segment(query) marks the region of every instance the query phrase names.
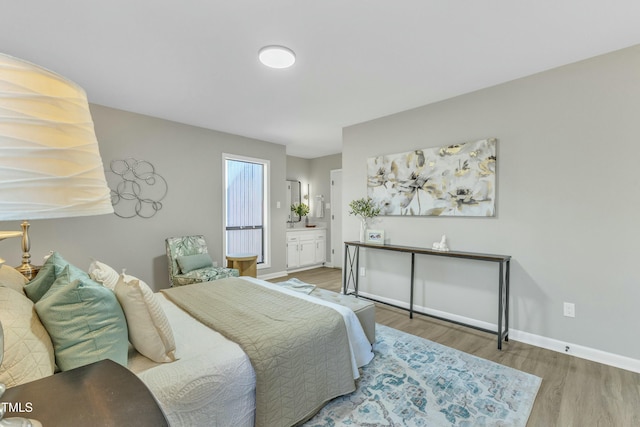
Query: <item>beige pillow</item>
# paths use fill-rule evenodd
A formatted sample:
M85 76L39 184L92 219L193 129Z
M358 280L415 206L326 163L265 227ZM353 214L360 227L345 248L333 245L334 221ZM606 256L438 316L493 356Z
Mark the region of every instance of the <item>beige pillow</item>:
M19 271L12 267L3 264L0 268L0 286L11 288L24 295L24 286L27 282L26 277L22 275Z
M126 317L130 342L138 352L156 362L171 362L177 359L175 353L176 348L173 333L167 318L155 295L146 283L132 276L121 274L115 288L116 296L122 307Z
M114 290L119 278L119 274L113 268L108 265L96 260L93 260L90 265L88 271L90 278L108 288Z
M54 352L51 340L34 309L34 303L23 294L6 287L0 287L0 319L4 333L4 358L0 367L0 382L4 383L8 388L45 377L53 374L55 369Z

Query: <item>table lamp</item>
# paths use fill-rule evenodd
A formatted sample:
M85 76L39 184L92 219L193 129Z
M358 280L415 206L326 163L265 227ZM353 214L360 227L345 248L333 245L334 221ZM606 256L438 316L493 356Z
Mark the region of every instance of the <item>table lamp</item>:
M38 269L30 264L29 220L59 218L105 214L113 212L101 158L85 91L74 83L52 72L34 64L0 53L0 221L23 220L21 232L6 232L8 237L22 236L22 265L16 268L29 279L34 277ZM0 426L29 426L42 425L36 421L23 418L2 419L5 410L0 407ZM2 329L0 324L0 364L3 358L4 343ZM4 385L0 383L0 396L4 391Z
M23 60L0 53L0 221L22 220L22 265L16 268L30 280L34 277L38 269L30 263L29 220L50 219L113 213L113 208L85 91L74 83L53 72Z

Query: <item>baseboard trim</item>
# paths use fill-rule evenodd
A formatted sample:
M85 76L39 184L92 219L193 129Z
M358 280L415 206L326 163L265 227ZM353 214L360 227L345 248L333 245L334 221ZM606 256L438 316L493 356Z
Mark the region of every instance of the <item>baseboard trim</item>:
M528 344L554 351L567 354L588 360L604 364L633 372L640 373L640 360L576 344L562 341L517 330L511 329L509 335L511 339Z
M287 270L285 274L288 274L303 271L309 270L322 267L325 266L325 263L318 263L320 264L315 264L297 268L289 269Z
M600 363L633 372L640 373L640 360L576 344L517 330L511 328L509 331L509 339L542 348L570 355L595 362ZM489 330L497 331L497 325L490 323L416 305L414 310L446 319L467 324ZM401 308L410 309L408 303L363 292L359 292L364 297L369 297Z
M281 271L279 272L275 272L262 275L260 273L257 278L263 280L268 280L287 276L287 272L285 271Z

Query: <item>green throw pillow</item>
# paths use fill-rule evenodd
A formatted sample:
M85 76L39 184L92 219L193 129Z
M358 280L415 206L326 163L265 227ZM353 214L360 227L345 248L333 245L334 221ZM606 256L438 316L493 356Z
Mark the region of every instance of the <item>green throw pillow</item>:
M39 301L49 290L57 278L68 265L69 273L72 281L78 279L90 279L88 274L79 268L74 266L68 262L57 252L53 252L41 268L36 277L29 282L25 287L25 293L34 303Z
M199 269L213 266L213 263L210 257L206 252L201 254L178 256L176 259L182 273L185 274L191 271Z
M52 340L54 347L56 363L62 371L71 369L108 358L127 367L128 332L124 314L113 292L89 279L71 279L70 266L66 266L48 291L35 305L36 311Z
M41 268L35 277L25 285L24 292L34 303L38 302L49 290L55 281L56 280L55 271L55 266L51 263L46 262Z
M50 263L54 265L56 277L61 274L65 267L69 266L69 272L71 280L75 280L79 278L90 278L87 272L71 264L67 261L57 252L53 252L47 260L45 264Z

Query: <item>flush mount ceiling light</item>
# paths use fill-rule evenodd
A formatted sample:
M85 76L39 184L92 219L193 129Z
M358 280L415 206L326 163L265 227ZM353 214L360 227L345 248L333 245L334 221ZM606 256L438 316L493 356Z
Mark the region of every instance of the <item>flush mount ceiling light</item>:
M281 69L290 67L294 64L296 59L295 54L291 49L283 46L272 45L263 47L259 52L259 58L262 63L268 67Z

